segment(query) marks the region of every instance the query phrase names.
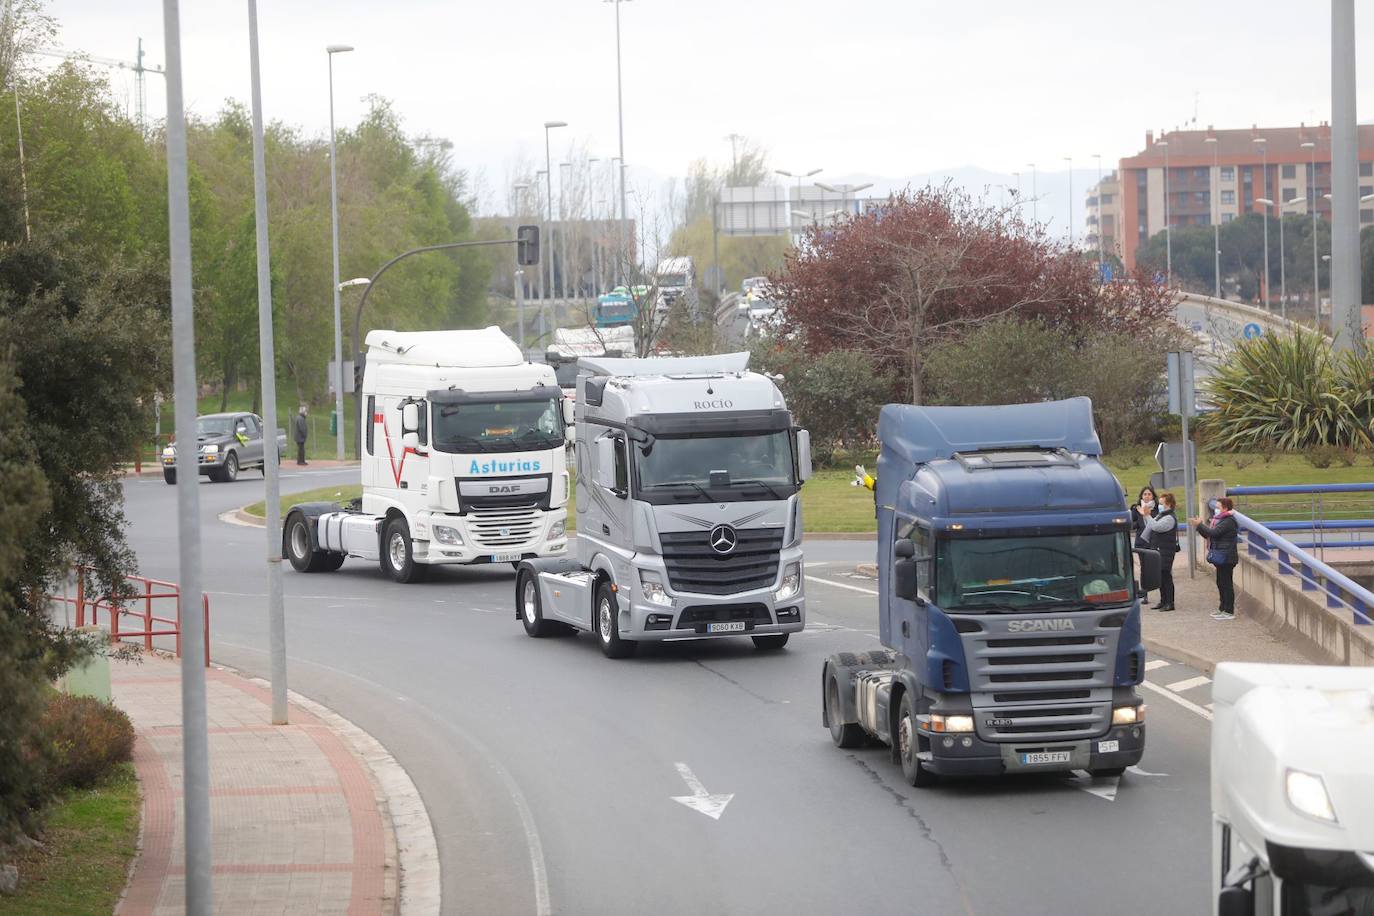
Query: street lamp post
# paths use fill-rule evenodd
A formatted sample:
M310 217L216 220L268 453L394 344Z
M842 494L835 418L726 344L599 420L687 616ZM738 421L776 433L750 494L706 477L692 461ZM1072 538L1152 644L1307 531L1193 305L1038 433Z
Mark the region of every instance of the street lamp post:
M1264 225L1263 242L1263 275L1264 303L1266 311L1271 311L1270 294L1270 277L1268 243L1268 207L1266 206L1263 212ZM1262 170L1264 199L1268 199L1267 142L1265 138L1255 138L1253 142L1260 147L1262 158ZM1256 199L1257 204L1261 199Z
M857 185L848 184L832 185L816 182L816 187L831 193L839 193L841 205L838 212L851 213L848 203L850 196L872 187L872 183L865 183ZM997 187L1005 187L1000 185Z
M559 280L560 298L566 303L576 295L575 271L570 267L569 246L569 227L567 189L572 173L572 162L560 162L559 223L560 221L561 265ZM571 295L569 291L569 277L571 273L574 278Z
M1172 288L1172 260L1171 237L1170 177L1169 152L1169 140L1161 139L1156 145L1164 147L1164 215L1166 242L1166 285Z
M551 228L545 217L545 208L541 201L539 185L547 174L547 170L537 170L535 174L536 183L534 200L536 213L541 223L541 245L547 250L551 237ZM545 271L540 264L540 268L536 272L536 285L540 304L539 309L540 333L543 334L543 304L547 294L545 283ZM546 252L543 257L548 257Z
M1271 199L1261 198L1255 201L1266 206L1266 215L1270 207L1274 208L1277 212L1277 217L1279 226L1280 246L1280 263L1281 285L1280 300L1281 316L1286 322L1286 276L1285 263L1286 259L1285 252L1283 208L1295 204L1301 204L1306 202L1298 198L1278 204Z
M1212 220L1214 231L1214 294L1215 298L1221 299L1219 231L1220 220L1219 175L1218 140L1215 136L1205 138L1204 142L1212 147L1214 162L1212 173L1210 178L1212 205Z
M1310 191L1310 211L1312 227L1311 234L1311 241L1313 253L1313 302L1314 318L1320 327L1319 301L1318 260L1318 246L1317 237L1318 222L1317 204L1318 198L1316 184L1316 144L1313 140L1300 144L1301 148L1310 149L1311 157L1311 166L1308 184Z
M336 416L336 460L344 460L344 419L343 396L344 384L343 371L341 309L339 290L339 246L336 139L335 132L332 58L335 54L353 51L353 46L334 44L326 47L329 77L330 137L330 180L331 202L333 303L334 333L336 372L335 384L336 392L335 406Z
M617 158L620 164L620 201L621 221L619 226L621 254L619 261L624 261L625 265L621 270L628 270L629 249L627 235L627 224L628 220L627 197L624 179L625 162L624 151L624 127L620 22L620 4L630 0L602 0L613 4L615 13L617 92L619 155Z
M1032 171L1032 194L1033 220L1037 229L1039 228L1038 217L1038 200L1036 164L1032 162L1027 165Z
M550 133L551 129L566 127L567 123L563 121L550 120L544 122L546 138L546 167L544 171L546 183L546 207L547 231L545 235L544 247L550 256L546 258L548 265L547 269L548 281L545 295L541 301L540 314L540 337L545 333L545 315L548 299L554 293L553 250L553 210Z
M523 354L525 347L524 294L523 286L524 280L524 271L516 267L513 277L514 281L513 290L517 314L517 335L520 348ZM512 186L517 195L512 208L512 222L516 223L520 214L524 209L522 204L525 192L529 190L530 184L520 181Z
M1073 206L1072 157L1063 157L1064 161L1068 164L1068 211L1067 238L1069 247L1072 248L1074 239L1074 232L1072 224L1073 220Z
M588 157L587 162L587 233L592 284L590 299L594 300L600 289L600 274L599 237L595 227L596 210L595 203L595 170L593 166L600 161L600 157Z
M776 174L790 178L796 179L797 199L797 204L801 205L801 183L804 178L808 178L820 173L823 169L817 168L804 173L795 173L785 170L775 170ZM793 210L793 214L801 215L802 220L806 218L805 214L801 214L800 210ZM797 238L794 233L794 245ZM789 219L789 227L792 225Z

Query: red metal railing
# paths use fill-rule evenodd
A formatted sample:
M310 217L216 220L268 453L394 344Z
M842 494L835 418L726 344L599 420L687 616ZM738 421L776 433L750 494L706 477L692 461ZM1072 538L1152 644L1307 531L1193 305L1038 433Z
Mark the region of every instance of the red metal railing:
M75 597L50 596L51 600L71 605L75 611L75 626L100 626L100 613L104 611L111 642L142 638L145 649L152 650L154 637L171 636L175 638L175 655L182 656L181 611L180 587L175 583L136 575L126 575L124 580L140 590L132 597L122 598L105 595L92 598L87 592L87 567L78 569ZM201 605L204 625L203 663L208 667L210 663L209 595L202 593ZM143 624L141 629L131 629L125 625L125 618L133 618ZM169 602L172 606L172 611L163 611ZM154 613L155 609L164 613Z

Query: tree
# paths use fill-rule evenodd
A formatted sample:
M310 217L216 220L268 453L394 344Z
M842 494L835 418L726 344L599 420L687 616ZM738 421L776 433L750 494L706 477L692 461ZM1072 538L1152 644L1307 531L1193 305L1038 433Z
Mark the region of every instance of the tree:
M1131 330L1156 326L1172 313L1172 295L1143 271L1118 283L1099 284L1096 266L1023 222L1014 209L982 206L948 184L892 196L886 205L828 226L811 226L774 285L781 303L783 329L800 334L809 352L822 353L832 349L857 349L908 378L912 403L923 403L926 378L925 356L937 342L961 336L980 323L1005 315L1040 318L1051 324Z

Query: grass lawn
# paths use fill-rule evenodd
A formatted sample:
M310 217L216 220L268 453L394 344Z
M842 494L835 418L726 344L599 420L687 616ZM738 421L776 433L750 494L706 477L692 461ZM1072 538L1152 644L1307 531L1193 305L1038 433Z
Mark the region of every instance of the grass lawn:
M336 438L329 433L330 413L333 409L331 400L330 406L312 408L308 414L310 430L307 440L307 458L332 459L336 457ZM279 379L278 386L277 427L288 432L287 460L294 460L295 445L290 433L290 421L297 413L300 406L293 393L293 388ZM351 459L353 455L353 436L357 420L351 393L345 393L344 401L345 423L345 457ZM227 411L247 411L252 409L252 391L231 391L228 398ZM174 431L174 405L170 400L161 405L161 426L164 442L168 434ZM221 395L213 395L199 400L197 408L198 415L221 412ZM150 442L143 457L146 462L157 456Z
M1317 469L1299 455L1274 455L1268 459L1256 454L1203 453L1199 456L1198 479L1223 479L1229 484L1260 485L1309 483L1338 483L1374 481L1374 467L1365 464ZM802 488L804 529L808 532L849 533L876 531L872 494L852 486L853 470L821 469ZM1130 501L1148 481L1151 474L1158 470L1151 450L1130 450L1108 456L1105 462L1125 487ZM1310 516L1310 496L1247 498L1237 507L1244 511L1252 510L1260 519L1303 518ZM293 504L311 501L346 501L360 495L361 486L353 484L312 490L282 497L282 513ZM1322 503L1327 517L1374 517L1374 500L1354 496L1343 500L1327 499ZM262 518L265 504L258 502L246 508L248 513ZM575 526L575 506L569 505L569 528Z
M19 895L0 900L0 912L14 916L46 916L50 914L110 914L125 886L129 862L135 854L139 823L139 791L132 764L121 764L92 789L69 791L52 806L47 815L47 828L40 838L44 848L25 850L15 863L20 873Z

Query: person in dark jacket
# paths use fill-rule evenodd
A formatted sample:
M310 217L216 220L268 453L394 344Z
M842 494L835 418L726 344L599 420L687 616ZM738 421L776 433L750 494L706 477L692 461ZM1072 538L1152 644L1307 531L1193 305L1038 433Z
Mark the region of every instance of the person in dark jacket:
M1223 496L1216 500L1218 511L1208 524L1194 518L1189 521L1200 535L1208 540L1207 559L1211 562L1216 559L1216 579L1219 596L1219 609L1210 616L1217 620L1226 621L1234 619L1235 596L1233 576L1235 567L1238 563L1238 523L1234 516L1234 505L1232 499Z
M293 437L297 445L298 455L296 465L306 465L305 445L308 435L307 412L307 405L301 404L298 414L292 421Z
M1172 493L1165 492L1159 494L1157 512L1154 517L1142 516L1144 525L1148 533L1148 541L1150 548L1158 551L1160 558L1160 601L1153 609L1160 611L1173 611L1175 597L1172 567L1174 559L1179 551L1178 522L1175 513L1175 499Z
M1151 487L1147 486L1141 489L1136 503L1131 508L1131 517L1134 547L1149 548L1149 530L1145 523L1145 518L1153 518L1157 512L1156 494Z

